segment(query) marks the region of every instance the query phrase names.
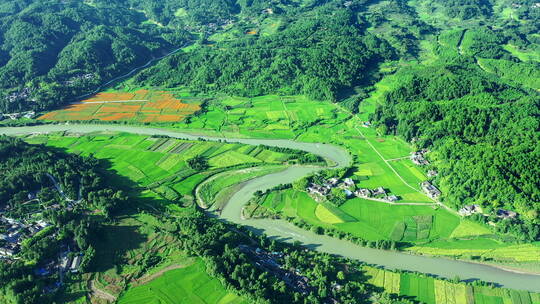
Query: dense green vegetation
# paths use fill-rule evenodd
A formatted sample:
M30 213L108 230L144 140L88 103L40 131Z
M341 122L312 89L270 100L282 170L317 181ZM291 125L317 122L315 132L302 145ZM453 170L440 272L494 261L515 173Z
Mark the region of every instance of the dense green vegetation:
M539 140L538 134L540 95L532 90L505 82L482 70L482 62L489 69L506 61L494 59L485 60L478 57L479 67L474 57L451 57L443 55L441 60L427 67L406 68L393 75L400 80L382 99L382 104L371 117L381 133L397 134L419 147L431 149L432 167L441 172L434 180L443 190L445 202L456 207L474 203L481 205L489 211L501 208L516 210L521 216L521 220L504 222L499 228L506 231L511 230L522 240L537 240L540 236L537 213L540 208L540 181L537 144ZM515 80L524 84L537 83L534 77L528 79L525 72ZM473 56L498 56L494 54L477 55ZM504 73L512 73L512 69L506 69ZM496 221L495 217L483 220Z
M341 7L335 2L310 11L297 17L298 19L289 23L282 31L270 36L254 36L246 35L230 41L219 41L211 47L201 47L195 51L172 56L154 67L138 75L135 79L140 84L173 86L186 85L200 91L219 90L235 95L252 96L277 92L288 94L305 94L313 99L335 101L339 92L360 82L369 74L368 70L382 60L390 58L393 54L388 44L365 31L366 24L360 20L351 9Z
M84 158L39 145L30 145L19 139L0 137L0 172L1 177L0 194L2 218L6 217L21 221L43 221L52 225L24 241L19 254L20 259L14 260L10 263L0 262L0 298L3 303L41 303L54 299L55 294L44 294L42 290L60 280L57 273L44 277L36 275L35 270L47 264L56 262L60 253L68 246L72 246L72 250L78 247L84 254L81 271L89 271L94 261L95 245L92 241L92 235L98 232L104 221L125 204L126 198L122 192L106 184L100 163L95 158ZM101 215L92 217L87 215L89 210L96 210ZM50 176L57 179L62 192L58 191ZM35 199L30 200L29 193L34 193ZM4 246L7 241L3 239L0 244Z

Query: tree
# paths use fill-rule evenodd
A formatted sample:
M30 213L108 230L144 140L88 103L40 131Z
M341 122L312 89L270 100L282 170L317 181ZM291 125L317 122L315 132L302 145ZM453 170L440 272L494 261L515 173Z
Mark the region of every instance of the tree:
M200 156L197 156L188 160L187 159L187 163L188 167L194 170L198 171L202 171L210 167L209 166L207 159L205 157L198 155Z

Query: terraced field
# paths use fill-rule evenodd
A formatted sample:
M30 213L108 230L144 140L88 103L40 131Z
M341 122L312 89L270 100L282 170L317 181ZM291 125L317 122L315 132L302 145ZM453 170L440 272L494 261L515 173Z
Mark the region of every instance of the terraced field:
M97 158L110 162L110 168L117 173L151 192L150 196L158 197L170 202L185 204L192 202L193 198L193 189L211 174L232 166L269 165L281 164L289 158L287 154L271 151L263 148L230 143L191 141L159 137L153 137L121 133L98 133L88 136L58 133L59 134L29 136L26 140L31 143L43 143L83 155L92 155ZM206 158L210 167L208 172L199 173L187 166L186 161L196 156L202 156ZM238 181L236 178L227 181ZM126 182L119 179L118 183ZM267 172L262 170L259 174Z

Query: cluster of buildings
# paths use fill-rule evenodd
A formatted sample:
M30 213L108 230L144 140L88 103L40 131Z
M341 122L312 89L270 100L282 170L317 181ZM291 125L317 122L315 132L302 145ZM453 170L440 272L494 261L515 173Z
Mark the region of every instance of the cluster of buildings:
M2 215L0 218L0 257L5 258L10 258L19 252L22 241L33 236L50 225L42 220L26 224L11 218L5 217Z
M394 202L400 199L394 195L388 195L386 191L383 187L379 187L374 189L360 188L353 192L356 187L355 181L350 178L345 178L342 182L337 178L333 178L329 179L321 185L320 184L312 183L305 189L316 201L320 201L325 199L330 193L333 188L339 188L343 190L347 197L355 196L361 198L372 198L382 200L389 202Z
M511 219L517 217L518 214L516 212L508 210L502 209L498 209L496 213L497 217L504 219Z
M388 202L394 202L400 199L397 196L393 195L388 195L386 191L383 187L379 187L374 189L361 188L357 190L354 192L355 196L362 198L376 198L381 199Z
M522 7L522 5L518 3L512 3L512 7L516 9L518 9ZM540 8L540 2L538 2L533 4L532 3L531 8Z
M485 216L489 216L489 214L483 214L482 208L478 205L477 204L473 204L471 205L466 205L459 209L458 212L461 216L470 216L477 213L481 213ZM502 209L498 209L495 213L496 216L502 219L511 219L516 218L518 214L516 212L508 210Z
M76 251L80 250L71 251L70 248L78 248L74 241L72 240L67 243L62 244L60 253L58 259L54 259L47 261L39 267L34 270L34 272L37 276L44 277L48 277L58 272L58 280L48 286L44 287L43 292L46 293L50 293L54 292L63 285L65 275L69 273L77 273L80 269L83 258L83 254Z
M67 86L71 86L78 82L82 81L91 80L95 78L95 75L92 73L89 73L85 74L77 75L68 80L69 81L64 81L63 84Z
M8 118L14 120L21 118L21 117L31 119L35 117L36 116L36 112L34 111L25 111L27 112L13 113L0 113L0 121Z
M339 188L343 190L347 197L350 197L354 195L351 189L355 187L354 181L350 178L345 178L342 183L338 178L334 177L329 179L322 184L311 183L305 190L317 201L321 201L325 199L330 193L333 188Z
M15 102L21 100L27 100L30 98L31 94L33 91L31 88L27 87L25 89L24 87L21 91L13 93L7 96L6 95L6 100L11 103L11 102ZM34 101L36 100L32 100L30 101Z
M425 155L428 151L425 149L422 150L414 152L412 152L410 157L411 161L417 165L423 166L428 165L429 165L429 161L425 158Z
M61 272L65 273L69 271L73 273L79 272L78 271L82 261L82 255L78 254L73 257L69 254L71 252L67 251L66 251L61 253L59 269Z
M437 199L441 194L441 191L433 185L428 181L425 181L421 183L421 187L424 192L425 192L427 196L433 199Z
M325 200L323 199L329 194L330 194L332 188L334 188L338 186L339 180L338 178L333 178L326 180L322 185L314 183L310 183L306 189L306 191L317 201Z
M185 26L185 30L190 31L199 32L203 32L209 35L213 34L215 32L220 29L225 28L235 23L233 19L225 19L223 20L219 20L218 22L214 22L206 24L203 26L195 26L189 25Z
M279 252L268 252L259 248L255 248L247 245L241 245L237 248L242 252L248 255L254 262L257 267L274 274L278 278L284 281L286 285L303 294L307 294L313 289L309 284L309 279L301 274L298 270L294 269L293 270L285 269L279 262L284 256L284 254Z
M481 213L482 211L481 207L478 205L475 204L471 205L466 205L459 209L458 212L461 216L468 216L472 215L476 213Z

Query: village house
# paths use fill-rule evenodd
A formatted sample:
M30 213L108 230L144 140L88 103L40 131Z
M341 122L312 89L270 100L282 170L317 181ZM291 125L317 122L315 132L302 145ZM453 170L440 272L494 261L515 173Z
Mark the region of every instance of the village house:
M15 250L12 249L8 247L0 247L0 256L12 256L16 253Z
M351 187L355 186L355 185L354 181L350 178L346 178L345 177L344 182L343 184L347 187Z
M509 219L517 217L517 213L513 211L502 209L498 209L500 210L497 210L496 214L499 218L508 219Z
M379 187L377 188L372 191L372 195L374 196L381 195L386 195L386 192L384 188L383 187Z
M74 273L78 272L78 270L82 261L82 256L78 255L73 260L71 264L70 270L73 274Z
M435 170L428 170L427 175L429 177L434 177L438 175L438 172Z
M330 189L327 187L312 183L311 183L309 187L306 190L309 192L307 193L315 194L323 196L325 196L329 193Z
M368 120L367 122L363 122L362 125L362 127L368 128L372 125L371 124Z
M327 181L330 185L335 186L339 183L339 179L334 177L335 178L331 178Z
M347 189L346 189L344 190L343 190L346 196L349 197L353 196L353 192Z
M391 196L386 196L384 199L385 201L390 202L394 202L398 200L398 197L394 195L389 195Z
M60 268L62 272L63 272L67 271L70 267L72 263L72 259L68 254L68 252L64 252L62 255L61 259Z
M460 209L459 209L458 213L462 216L469 216L476 213L480 213L481 211L481 210L480 206L475 204L476 205L467 205Z
M0 247L0 256L9 257L10 257L18 253L20 248L17 244L11 243L7 243Z
M434 199L438 198L441 194L441 192L434 186L429 182L427 181L425 181L421 183L421 187L424 192L431 198Z
M35 111L28 111L30 112L25 112L27 113L23 115L24 118L31 119L35 117L36 115Z
M370 190L365 188L362 188L355 191L355 194L357 197L361 197L366 198L371 196L371 192Z
M426 160L424 154L428 151L424 149L424 150L413 152L410 157L411 161L416 164L422 166L430 164L428 163L430 162Z

